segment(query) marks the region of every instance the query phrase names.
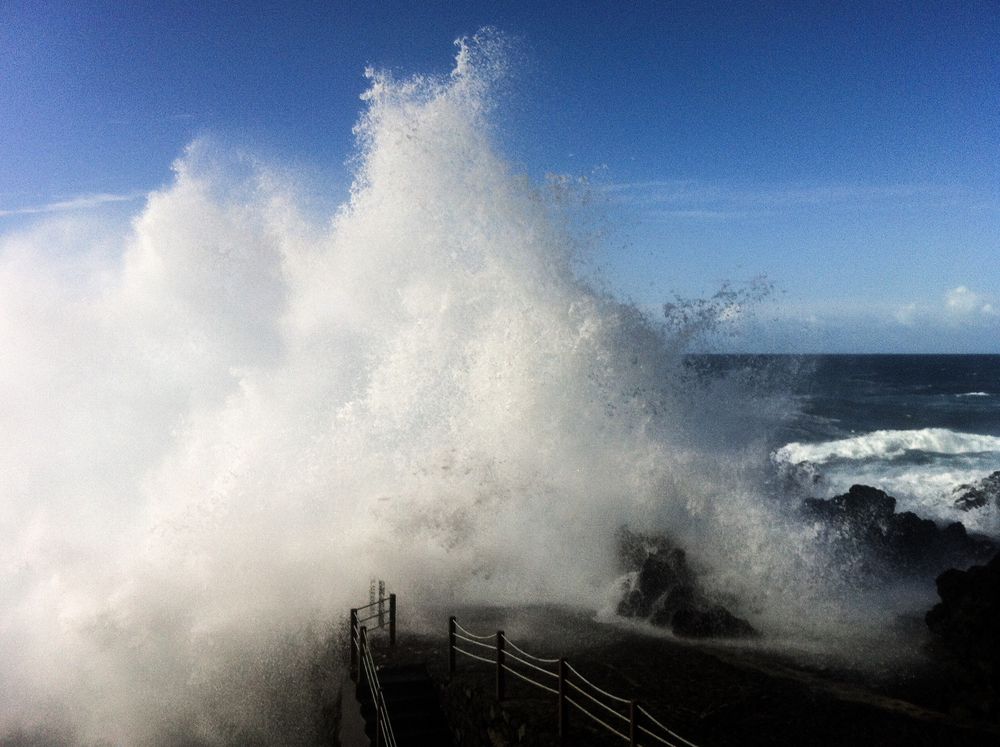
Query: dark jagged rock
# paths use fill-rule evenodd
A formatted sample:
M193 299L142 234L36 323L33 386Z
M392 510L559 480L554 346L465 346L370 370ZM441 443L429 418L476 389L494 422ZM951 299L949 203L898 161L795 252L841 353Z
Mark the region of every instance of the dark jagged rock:
M954 489L953 493L958 494L953 503L956 507L964 511L980 508L992 504L1000 508L1000 469L974 483L961 485Z
M811 498L805 500L803 506L805 514L824 520L842 527L860 530L863 534L884 533L895 512L896 499L888 495L883 491L865 485L853 485L846 494L836 496L827 500Z
M878 578L887 574L935 574L951 566L964 567L987 560L998 548L993 542L983 537L969 535L961 523L955 522L941 529L934 521L922 518L911 512L895 513L896 499L882 491L869 486L853 485L847 493L825 500L812 498L803 501L802 512L807 519L820 523L824 529L823 536L844 564L856 569L862 577Z
M933 607L925 616L926 623L940 645L967 673L967 700L978 702L981 710L1000 712L1000 552L985 565L976 565L967 570L949 569L937 578L936 583L941 602Z
M925 617L928 627L944 641L948 648L961 657L990 661L994 665L1000 665L1000 552L985 565L976 565L966 570L950 569L941 574L936 580L937 591L942 601L930 610Z
M653 537L637 534L624 529L619 532L620 557L626 569L638 572L626 587L617 609L618 614L625 617L648 618L653 625L670 628L677 636L696 638L725 637L747 637L757 634L749 622L736 616L723 606L712 600L699 583L695 573L688 563L685 552L663 537Z

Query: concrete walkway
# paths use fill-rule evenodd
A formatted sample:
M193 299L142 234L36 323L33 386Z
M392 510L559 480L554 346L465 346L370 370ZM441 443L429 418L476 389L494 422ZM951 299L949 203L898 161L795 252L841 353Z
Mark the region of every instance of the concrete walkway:
M341 715L339 739L342 747L370 747L370 741L365 732L365 722L361 713L361 708L355 694L356 690L355 684L351 679L349 673L346 673L341 685Z

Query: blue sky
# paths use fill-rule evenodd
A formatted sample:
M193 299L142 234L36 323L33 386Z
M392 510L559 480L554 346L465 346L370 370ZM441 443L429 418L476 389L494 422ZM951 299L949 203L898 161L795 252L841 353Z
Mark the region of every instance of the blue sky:
M617 292L650 309L671 298L709 295L727 281L738 285L763 274L777 290L746 324L739 346L756 351L1000 352L1000 7L994 2L943 3L407 2L224 3L18 2L0 3L0 234L61 214L138 211L145 193L170 181L170 165L193 139L208 135L299 169L334 202L344 196L350 176L347 162L367 64L400 73L446 72L452 63L454 39L491 24L517 40L512 75L496 116L505 155L537 179L549 172L588 176L606 209L611 234L596 260Z

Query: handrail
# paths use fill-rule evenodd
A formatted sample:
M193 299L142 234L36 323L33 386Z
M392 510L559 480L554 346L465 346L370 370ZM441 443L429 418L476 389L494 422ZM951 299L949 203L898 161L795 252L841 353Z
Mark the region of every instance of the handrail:
M622 739L632 747L648 747L654 743L675 747L698 747L693 743L678 735L652 716L647 709L636 701L618 696L604 690L585 677L565 660L539 657L524 650L509 640L503 631L497 631L495 635L478 635L461 626L453 615L449 620L449 672L454 675L456 667L456 653L496 666L497 701L505 698L505 674L510 673L539 689L555 694L558 699L558 720L560 739L566 738L569 704L615 736ZM569 696L570 688L628 725L627 734L608 723L584 703ZM528 667L558 680L557 690L524 672L516 669L507 661ZM495 659L491 660L461 647L460 642L486 648L495 652ZM557 664L556 673L527 659L544 664ZM490 639L494 640L493 646L481 642ZM521 656L507 650L508 646ZM622 712L623 705L627 708L627 714ZM589 687L590 693L580 685Z
M569 671L575 675L582 681L601 694L615 701L623 703L630 703L628 699L616 696L601 689L588 680L567 662L566 666Z
M530 654L514 644L513 642L508 639L507 644L525 656L540 662L557 664L559 660L558 658L543 658Z
M389 644L391 649L395 649L396 639L396 597L394 593L384 596L384 582L379 583L379 597L368 604L360 607L350 609L349 627L350 631L350 671L352 680L357 681L358 675L358 663L359 629L365 623L377 619L379 623L373 627L373 631L388 628ZM378 606L378 612L363 618L359 617L359 611ZM388 602L388 618L386 621L385 602Z
M349 622L350 674L352 681L360 684L363 674L376 711L375 738L376 747L398 747L389 716L369 640L369 629L362 623L377 620L373 630L388 628L389 648L395 648L396 638L396 594L385 595L385 584L380 580L378 584L378 599L375 598L375 583L373 580L370 604L351 609ZM357 613L375 607L378 611L361 619ZM388 620L386 620L385 602L388 602Z
M588 693L582 688L571 682L567 682L567 684L579 693L612 715L624 721L628 722L629 720L628 716L620 713L611 706L604 703L596 697Z
M696 745L675 733L658 721L642 706L638 706L639 709L648 720L667 733L673 738L678 740L688 747L697 747Z
M558 679L558 674L555 672L551 672L524 659L514 654L508 652L506 656L519 662L539 672ZM508 639L508 645L512 645Z
M362 626L359 634L361 667L365 674L365 680L372 698L372 702L376 710L376 744L380 747L398 747L395 738L378 675L378 671L371 654L366 627Z
M477 635L468 630L458 623L456 619L453 616L452 620L455 620L454 624L457 630L461 630L467 635L472 638L480 640L486 640L494 638L494 634L482 635Z

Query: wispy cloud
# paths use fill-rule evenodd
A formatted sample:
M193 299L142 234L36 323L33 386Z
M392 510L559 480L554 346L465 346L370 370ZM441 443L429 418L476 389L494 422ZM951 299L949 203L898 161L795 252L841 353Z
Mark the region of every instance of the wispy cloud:
M654 214L667 218L675 218L714 221L723 221L753 217L756 215L752 211L731 210L687 209L669 209L667 210L658 210Z
M776 213L820 209L877 209L886 205L896 208L909 203L925 205L929 202L951 203L965 195L961 189L929 184L903 184L879 186L843 184L787 185L735 185L695 180L652 180L639 182L606 184L601 188L610 201L647 211L651 217L714 220L739 220L770 216Z
M92 209L111 203L127 202L141 198L146 193L136 192L135 193L123 194L99 193L80 195L43 204L9 209L0 209L0 217L4 217L73 211Z

